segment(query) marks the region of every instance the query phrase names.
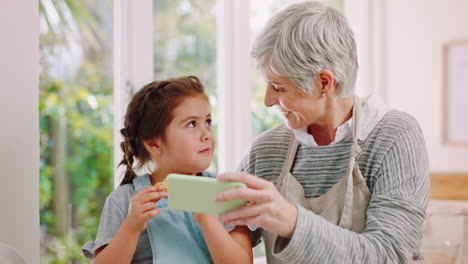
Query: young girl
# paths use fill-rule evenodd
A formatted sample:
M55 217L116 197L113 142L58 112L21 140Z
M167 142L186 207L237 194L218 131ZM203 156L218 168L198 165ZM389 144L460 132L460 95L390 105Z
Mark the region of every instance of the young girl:
M125 118L125 127L121 130L124 140L121 144L124 155L121 165L127 166L125 175L119 187L110 194L105 203L96 240L87 242L82 249L83 255L93 259L93 263L248 263L252 263L252 252L248 229L243 226L227 229L214 215L190 213L172 210L167 207L167 195L162 188L152 186L164 180L169 173L193 174L195 178L210 165L214 147L214 140L211 128L211 116L208 98L198 77L190 76L158 82L152 82L136 93L129 104ZM147 174L137 177L133 169L135 159L139 168L151 162L155 168L151 175Z

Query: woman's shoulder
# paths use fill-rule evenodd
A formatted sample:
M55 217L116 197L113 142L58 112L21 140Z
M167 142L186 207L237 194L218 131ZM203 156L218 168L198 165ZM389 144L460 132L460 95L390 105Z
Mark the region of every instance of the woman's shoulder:
M372 132L369 137L369 141L373 142L377 141L381 141L387 143L391 143L396 141L402 137L407 137L415 139L419 138L422 139L423 137L422 131L418 122L413 116L408 113L394 109L389 111L376 126Z
M393 109L386 114L382 120L381 124L379 124L381 128L385 131L392 132L392 133L397 132L403 132L409 129L419 129L420 127L418 121L413 116L408 113L401 111Z
M277 126L267 130L264 132L255 137L253 141L252 147L263 147L271 145L272 146L277 146L282 144L283 143L288 144L293 132L283 124Z
M258 174L255 170L258 166L262 167L264 165L271 169L274 162L284 159L292 135L292 131L287 128L283 123L260 134L254 138L247 154L241 162L238 168L241 171L247 171L254 174Z

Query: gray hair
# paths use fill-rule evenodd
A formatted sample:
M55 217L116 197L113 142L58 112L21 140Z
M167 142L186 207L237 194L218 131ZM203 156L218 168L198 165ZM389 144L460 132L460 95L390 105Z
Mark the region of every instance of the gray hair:
M275 75L287 77L299 87L306 94L312 90L316 75L323 69L328 69L334 74L336 88L335 97L340 98L345 98L353 95L358 66L356 46L353 33L345 17L335 9L325 6L318 2L303 2L289 6L272 17L254 41L251 56L256 59L259 67L267 67Z

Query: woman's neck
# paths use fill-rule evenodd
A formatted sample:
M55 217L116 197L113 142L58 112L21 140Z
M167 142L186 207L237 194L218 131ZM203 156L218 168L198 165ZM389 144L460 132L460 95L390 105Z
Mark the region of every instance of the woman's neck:
M321 146L328 145L335 140L336 132L338 127L347 121L352 117L353 101L354 103L353 97L338 100L333 98L327 99L330 100L326 103L325 110L325 116L322 120L324 121L311 124L308 128L308 133L312 135L317 145Z

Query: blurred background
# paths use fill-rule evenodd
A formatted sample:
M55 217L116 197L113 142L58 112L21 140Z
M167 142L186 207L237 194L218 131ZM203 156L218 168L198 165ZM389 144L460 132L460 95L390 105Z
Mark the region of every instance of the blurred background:
M94 240L105 199L120 181L121 173L116 168L116 162L122 158L118 145L120 138L118 134L129 98L136 90L149 81L185 75L196 75L202 80L209 94L214 118L213 128L217 137L217 150L209 172L233 170L255 136L283 122L278 112L263 105L264 83L249 55L251 43L269 17L281 9L299 0L141 0L39 0L36 7L26 1L10 2L0 12L0 34L11 42L0 44L0 52L6 59L0 64L3 102L1 107L2 147L0 159L4 172L0 189L1 213L0 241L14 246L32 263L89 263L81 254L80 248L88 240ZM428 212L431 220L426 223L424 247L434 263L467 263L468 207L464 200L468 199L468 107L464 107L468 93L452 90L459 86L468 90L468 78L461 86L453 85L450 80L464 80L456 75L452 78L449 71L453 65L462 64L459 76L468 75L468 59L455 63L450 60L450 48L457 46L464 47L468 41L468 0L418 0L412 1L390 0L322 0L347 16L356 36L360 68L355 92L362 97L375 94L393 107L410 113L419 121L425 136L430 157L433 188ZM258 264L263 262L264 248L262 244L254 249ZM12 30L13 24L26 30ZM22 38L21 33L27 34L32 41ZM13 52L23 46L25 51Z

